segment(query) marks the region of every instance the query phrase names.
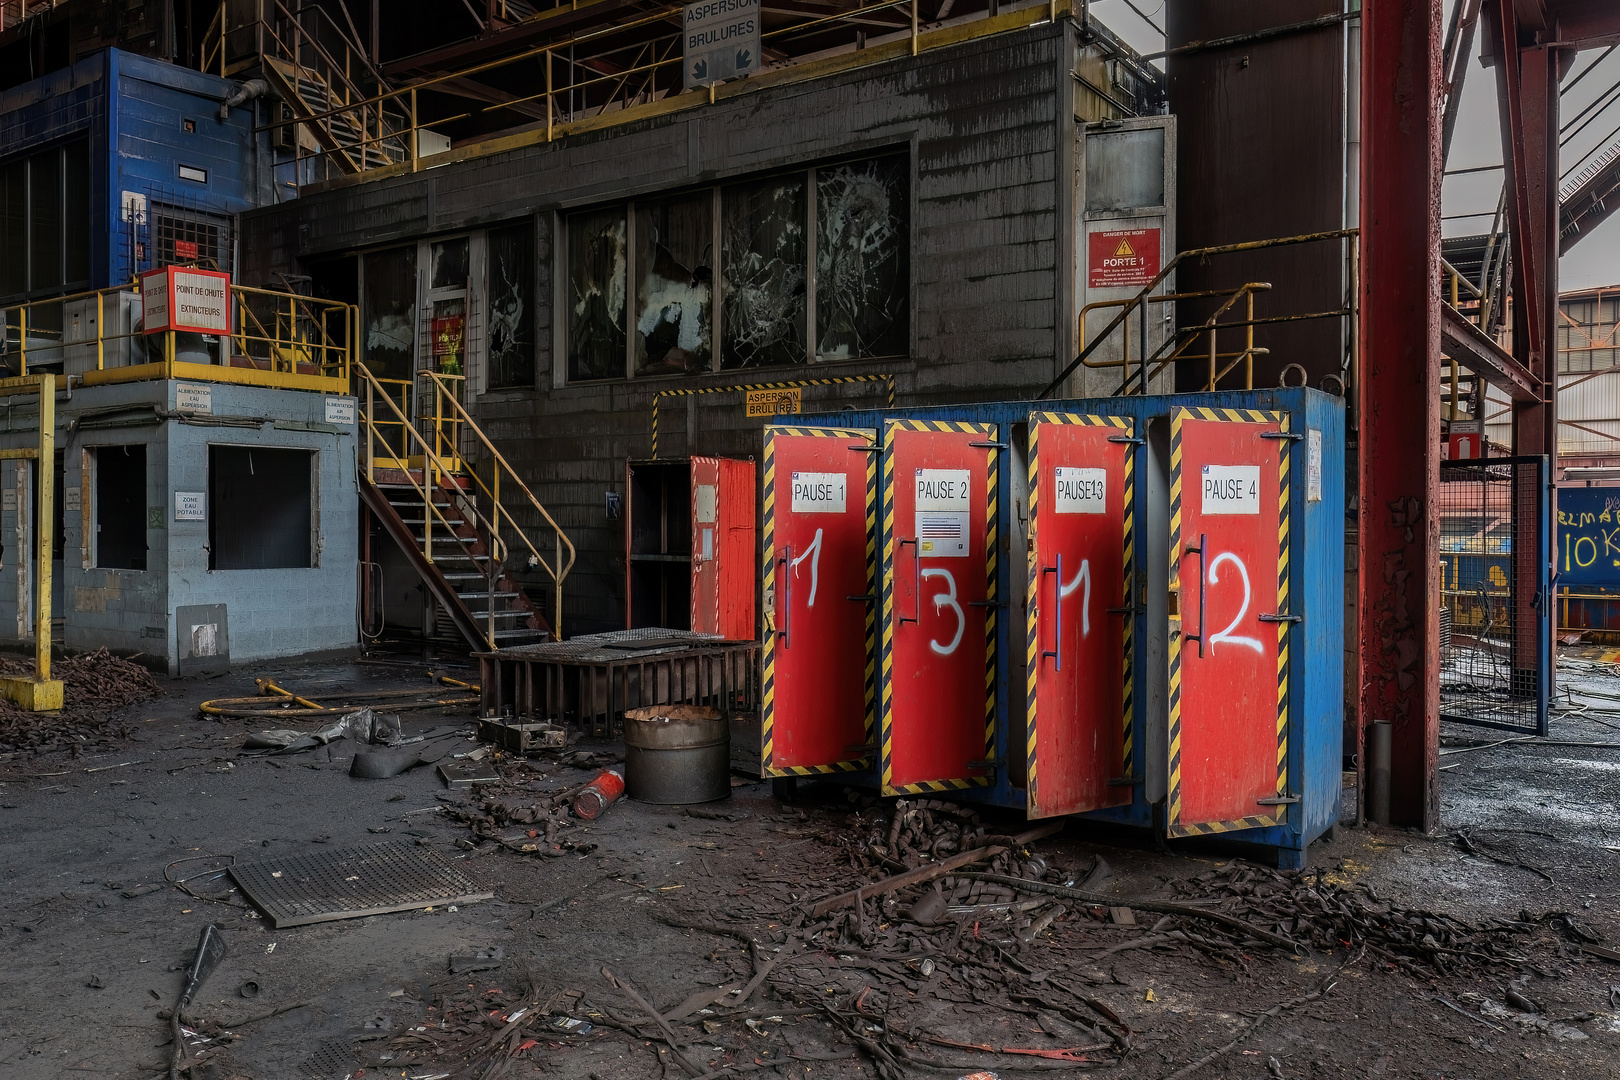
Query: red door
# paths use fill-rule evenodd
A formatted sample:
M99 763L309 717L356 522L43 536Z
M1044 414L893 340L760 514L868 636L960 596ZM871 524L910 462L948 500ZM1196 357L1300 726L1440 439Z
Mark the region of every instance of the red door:
M1172 417L1170 587L1180 609L1171 613L1170 658L1169 778L1167 828L1170 835L1195 835L1278 824L1284 819L1287 790L1288 445L1283 415L1266 412L1179 408Z
M881 719L882 792L887 795L961 788L988 783L995 714L996 449L994 427L956 422L893 420L886 422L884 440Z
M696 456L691 459L692 526L691 630L716 634L731 640L753 640L756 633L754 602L755 529L754 468L753 461Z
M764 776L789 776L863 768L874 714L876 482L875 431L854 429L767 427L765 433L762 578L766 605L763 681L762 764Z
M1032 819L1083 812L1131 802L1131 787L1109 782L1129 775L1130 743L1131 620L1128 605L1132 558L1134 422L1128 418L1038 413L1029 418L1029 559L1027 583L1027 815Z

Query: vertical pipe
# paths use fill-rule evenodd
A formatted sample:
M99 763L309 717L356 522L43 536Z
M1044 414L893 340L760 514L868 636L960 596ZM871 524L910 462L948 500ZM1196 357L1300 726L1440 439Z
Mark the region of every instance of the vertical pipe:
M104 370L104 293L99 291L96 295L97 307L97 326L96 337L97 359L97 371Z
M547 113L547 142L551 142L554 136L554 121L555 109L553 97L553 85L552 56L550 50L546 50L544 54Z
M55 469L54 464L55 430L55 377L47 374L39 377L39 427L37 468L38 472L38 511L35 522L36 538L35 543L37 563L36 582L38 596L36 603L36 680L42 682L50 680L51 665L52 623L51 613L54 531Z
M1436 597L1439 558L1438 465L1440 382L1440 176L1441 1L1437 0L1379 0L1364 7L1362 15L1361 356L1363 367L1358 387L1360 514L1358 525L1359 716L1361 724L1390 723L1390 823L1430 830L1438 823L1439 660Z
M919 14L918 9L920 0L911 0L910 9L910 49L913 56L918 55L919 45L918 41L919 27ZM1052 22L1056 21L1054 16Z
M1368 742L1369 767L1366 800L1367 815L1377 824L1388 825L1391 821L1391 777L1393 724L1387 721L1376 721L1370 725L1370 736Z
M419 146L418 125L417 93L414 87L410 91L410 114L411 126L410 145L412 172L418 171Z
M1245 348L1244 352L1245 370L1245 389L1254 390L1254 291L1246 288L1245 292L1246 304Z

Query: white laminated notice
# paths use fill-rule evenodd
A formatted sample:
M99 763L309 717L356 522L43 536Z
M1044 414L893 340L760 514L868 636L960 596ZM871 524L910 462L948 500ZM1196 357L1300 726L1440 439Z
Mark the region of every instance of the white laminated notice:
M919 557L967 557L969 553L969 530L971 518L970 491L970 470L916 469L915 523Z
M1053 512L1061 514L1102 514L1106 512L1106 470L1102 468L1082 467L1055 467Z
M698 485L695 489L695 510L696 520L700 523L711 524L717 522L717 495L718 489L716 485Z
M792 477L792 493L791 510L795 513L842 513L846 510L847 476L842 473L808 472L793 472Z
M1260 514L1259 481L1260 467L1256 465L1206 465L1202 467L1202 498L1201 507L1203 515L1256 515Z
M1322 501L1322 490L1323 469L1322 456L1322 430L1307 428L1307 501Z

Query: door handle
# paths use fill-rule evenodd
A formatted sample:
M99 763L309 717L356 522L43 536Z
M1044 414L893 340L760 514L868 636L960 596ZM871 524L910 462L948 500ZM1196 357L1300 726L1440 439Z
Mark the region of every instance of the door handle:
M1056 573L1057 577L1054 590L1055 626L1055 649L1042 651L1042 658L1051 657L1055 660L1054 671L1061 672L1062 611L1061 600L1063 573L1063 555L1058 553L1056 567L1043 567L1043 581L1046 574Z
M919 547L914 556L914 600L916 614L912 617L898 616L897 625L902 625L907 622L920 623L921 596L920 579L920 551L919 540L914 538L900 540L898 546L902 549L907 543Z
M792 545L785 545L783 549L784 554L779 558L779 564L782 568L783 586L782 590L784 606L781 629L777 631L781 637L784 650L790 648L791 644L790 634L792 605Z
M1198 654L1201 659L1204 655L1205 610L1207 605L1207 585L1205 569L1207 545L1207 534L1200 534L1200 545L1186 547L1184 554L1197 553L1200 561L1199 578L1199 606L1197 626L1198 634L1183 634L1184 640L1194 640L1198 642Z

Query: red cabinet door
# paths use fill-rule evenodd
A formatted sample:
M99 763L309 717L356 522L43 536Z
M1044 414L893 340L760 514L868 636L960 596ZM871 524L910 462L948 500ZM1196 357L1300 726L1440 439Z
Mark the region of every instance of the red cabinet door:
M1258 411L1177 408L1172 417L1170 587L1180 612L1172 611L1169 656L1169 775L1167 829L1170 835L1195 835L1274 825L1284 820L1287 789L1288 440L1285 415Z
M692 523L692 563L690 625L693 631L720 635L730 640L753 640L755 636L755 518L753 461L710 457L691 458Z
M1109 781L1128 776L1131 750L1131 620L1128 604L1132 566L1134 422L1127 418L1048 413L1031 414L1029 430L1029 557L1027 581L1027 815L1034 820L1130 803L1132 788Z
M858 429L766 427L764 456L762 573L767 615L764 641L762 707L762 768L765 776L791 776L863 768L875 710L875 614L876 474L875 431Z
M967 423L891 419L884 429L881 692L881 784L884 795L949 790L989 783L994 731L996 661L997 451L994 427Z

